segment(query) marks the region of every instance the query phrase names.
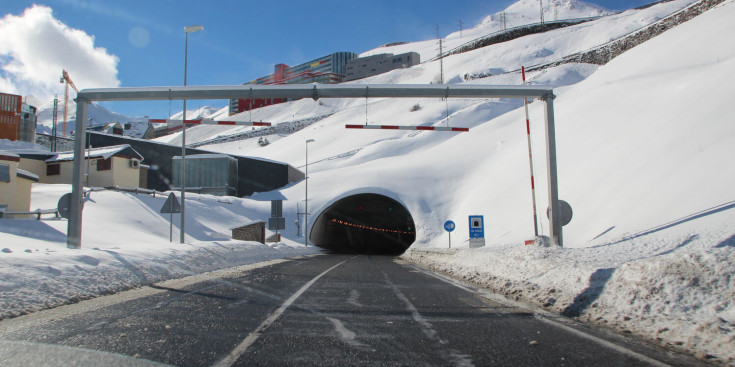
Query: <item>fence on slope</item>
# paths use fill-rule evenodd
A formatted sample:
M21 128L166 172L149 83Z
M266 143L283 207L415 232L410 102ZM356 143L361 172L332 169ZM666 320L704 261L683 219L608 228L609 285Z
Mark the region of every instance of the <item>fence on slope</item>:
M603 65L625 52L655 37L676 26L689 20L727 0L700 0L651 24L646 25L604 44L583 51L568 55L553 61L527 66L525 71L542 71L560 65L570 63L583 63ZM494 75L483 73L463 75L464 81L486 78ZM520 73L522 69L514 69L501 74Z
M602 18L602 16L579 18L554 21L549 21L541 23L532 23L505 29L481 36L423 62L424 63L432 62L451 55L462 53L489 46L495 44L509 41L514 39L533 34L546 32L552 30L579 24L595 20Z

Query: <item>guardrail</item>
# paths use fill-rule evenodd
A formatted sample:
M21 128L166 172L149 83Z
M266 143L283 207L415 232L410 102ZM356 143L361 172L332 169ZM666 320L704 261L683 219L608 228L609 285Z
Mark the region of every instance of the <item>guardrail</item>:
M35 215L37 220L41 220L41 216L45 214L54 214L56 219L60 218L60 215L58 209L38 209L34 211L0 211L0 219L4 219L6 216L25 215Z
M165 197L166 193L150 189L145 189L136 187L134 188L126 188L118 186L111 186L109 187L105 187L104 190L110 190L128 192L137 194L141 194L152 195L155 199L156 195L161 195ZM101 190L91 190L94 191L103 191Z

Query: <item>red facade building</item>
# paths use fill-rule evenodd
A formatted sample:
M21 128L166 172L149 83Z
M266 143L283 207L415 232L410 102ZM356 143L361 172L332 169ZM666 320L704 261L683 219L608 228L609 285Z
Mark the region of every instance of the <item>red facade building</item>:
M6 139L14 141L20 140L21 130L22 97L18 95L0 93L0 139Z

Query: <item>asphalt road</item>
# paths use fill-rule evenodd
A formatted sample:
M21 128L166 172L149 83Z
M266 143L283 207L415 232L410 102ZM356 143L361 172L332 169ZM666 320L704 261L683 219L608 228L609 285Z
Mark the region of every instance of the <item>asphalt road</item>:
M692 359L667 353L628 339L490 300L471 288L447 280L392 257L323 255L240 268L157 285L79 303L0 322L0 365L38 365L37 360L50 361L57 365L66 359L94 361L91 365L111 365L118 355L129 356L118 360L121 365L151 361L180 366L386 366L637 366L688 365L697 364Z

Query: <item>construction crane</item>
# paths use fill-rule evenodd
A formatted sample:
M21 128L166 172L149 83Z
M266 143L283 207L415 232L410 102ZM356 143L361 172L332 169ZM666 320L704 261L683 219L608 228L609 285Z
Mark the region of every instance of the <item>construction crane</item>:
M62 131L62 137L66 137L67 125L67 109L69 94L69 87L70 85L77 94L79 91L69 76L66 70L62 70L62 75L60 79L60 83L65 83L65 92L64 109Z

